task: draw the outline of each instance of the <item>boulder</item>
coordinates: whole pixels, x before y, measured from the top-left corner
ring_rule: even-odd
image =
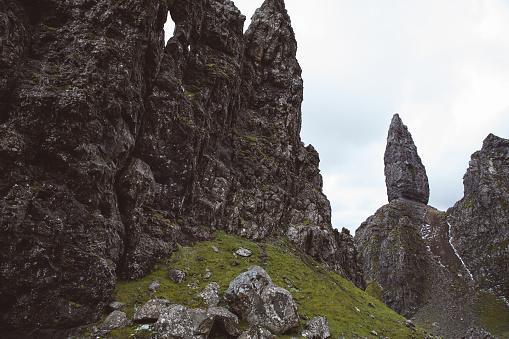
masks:
[[[211,307],[207,310],[207,314],[214,319],[214,321],[219,323],[230,336],[237,336],[240,334],[240,330],[238,329],[239,321],[237,316],[231,312],[224,308],[220,307]]]
[[[272,339],[276,337],[271,333],[271,332],[264,328],[260,326],[259,326],[254,325],[249,328],[250,329],[245,331],[240,335],[238,339]]]
[[[118,310],[115,310],[107,316],[107,317],[103,323],[100,328],[102,330],[108,330],[123,329],[127,324],[127,317],[126,313],[123,312]]]
[[[279,334],[283,333],[290,329],[300,325],[296,304],[291,295],[288,291],[278,286],[274,285],[268,274],[260,266],[251,266],[248,271],[241,274],[230,283],[229,287],[225,293],[225,298],[232,310],[253,325],[260,325],[269,329],[272,333]]]
[[[172,281],[176,283],[180,283],[185,279],[186,273],[180,270],[174,269],[169,269],[168,272],[168,276]]]
[[[158,338],[192,338],[194,334],[193,327],[196,326],[193,321],[190,310],[182,305],[175,305],[174,307],[166,308],[159,316],[155,325],[155,331]]]
[[[322,339],[329,338],[331,335],[328,324],[328,319],[324,316],[319,316],[311,319],[305,325],[305,331],[302,332],[302,336],[306,338],[315,339]]]
[[[404,198],[422,203],[427,205],[429,198],[429,186],[425,168],[421,161],[411,135],[407,128],[402,121],[398,114],[394,114],[389,129],[386,148],[384,156],[384,169],[387,192],[389,202],[399,198]]]
[[[133,317],[133,320],[139,322],[153,322],[157,321],[160,315],[167,310],[167,308],[171,306],[171,302],[167,300],[163,299],[151,299],[145,304],[136,311]]]
[[[209,307],[213,307],[217,306],[220,300],[220,295],[219,297],[220,290],[220,286],[215,282],[211,282],[213,283],[208,284],[203,290],[201,294],[202,296],[205,300],[205,304]]]

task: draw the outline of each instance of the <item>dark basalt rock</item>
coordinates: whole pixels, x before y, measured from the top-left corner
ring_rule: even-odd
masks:
[[[429,189],[428,180],[425,169],[417,153],[417,149],[407,128],[403,123],[398,114],[395,114],[392,119],[389,130],[387,140],[387,144],[384,157],[384,168],[387,192],[389,202],[399,198],[404,198],[427,204],[429,199]]]
[[[146,275],[160,258],[167,257],[181,245],[211,238],[199,225],[260,240],[287,229],[290,224],[313,224],[332,233],[329,202],[323,193],[318,154],[312,146],[305,147],[300,139],[302,88],[301,70],[295,56],[297,44],[283,0],[267,0],[256,13],[247,32],[243,34],[244,17],[230,0],[157,0],[123,1],[97,0],[0,0],[0,189],[0,333],[23,331],[35,337],[54,336],[63,330],[99,319],[119,278],[136,279]],[[169,12],[175,24],[174,35],[165,46],[163,27]]]
[[[478,288],[491,291],[498,295],[509,299],[509,238],[509,140],[490,134],[484,141],[481,150],[474,153],[471,157],[467,171],[463,178],[464,186],[464,197],[448,210],[451,229],[451,241],[469,269],[475,280]]]

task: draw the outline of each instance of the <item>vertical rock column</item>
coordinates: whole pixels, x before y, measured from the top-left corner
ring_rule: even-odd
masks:
[[[411,135],[407,128],[402,121],[398,114],[395,114],[392,119],[389,130],[387,140],[387,144],[384,157],[384,168],[387,192],[389,202],[398,198],[403,198],[427,204],[429,199],[429,186],[425,168],[422,163]]]

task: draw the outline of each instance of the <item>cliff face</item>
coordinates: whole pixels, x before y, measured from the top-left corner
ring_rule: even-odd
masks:
[[[470,163],[464,178],[464,197],[448,210],[451,229],[451,240],[466,264],[474,278],[478,288],[488,290],[499,296],[509,299],[509,238],[509,141],[490,134],[484,141],[481,150],[474,153],[471,157]]]
[[[147,274],[158,259],[168,255],[180,244],[209,239],[209,231],[220,229],[257,240],[294,227],[314,226],[315,239],[330,243],[328,252],[308,251],[324,263],[362,286],[363,280],[358,274],[361,260],[348,233],[333,232],[330,223],[330,204],[323,194],[318,155],[312,146],[305,147],[300,139],[302,88],[301,70],[295,56],[297,45],[283,0],[267,0],[255,14],[249,30],[243,35],[244,17],[230,0],[156,0],[126,1],[97,0],[0,0],[0,172],[0,248],[0,331],[40,328],[55,329],[72,327],[97,319],[105,306],[118,278],[133,279]],[[176,26],[173,36],[165,46],[163,26],[169,12]]]

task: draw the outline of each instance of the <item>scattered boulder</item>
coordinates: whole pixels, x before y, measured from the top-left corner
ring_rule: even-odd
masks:
[[[155,325],[155,329],[158,338],[188,338],[194,336],[193,325],[193,320],[189,309],[180,305],[176,305],[173,307],[164,309],[158,318]]]
[[[238,339],[272,339],[276,337],[269,331],[263,327],[254,325],[249,328],[250,329],[245,331],[240,335]]]
[[[115,302],[111,302],[108,306],[111,310],[116,311],[114,310],[119,310],[124,307],[124,304],[118,301],[113,301]]]
[[[281,334],[294,327],[298,327],[300,323],[295,302],[290,293],[286,290],[273,284],[272,280],[262,267],[256,266],[251,266],[249,270],[239,275],[230,283],[229,287],[225,293],[225,297],[233,311],[253,325],[260,325],[265,327],[275,334]]]
[[[173,282],[177,283],[181,283],[185,279],[186,273],[180,270],[174,269],[169,269],[168,272],[168,276]]]
[[[157,321],[160,315],[167,310],[167,309],[171,304],[171,302],[165,299],[150,299],[147,303],[137,310],[133,317],[133,320],[139,322],[153,322]]]
[[[212,250],[217,253],[219,253],[219,249],[215,246],[212,246]]]
[[[318,339],[322,339],[329,338],[331,335],[329,328],[328,321],[325,316],[320,316],[310,319],[305,325],[305,331],[302,332],[302,336],[306,338]]]
[[[205,279],[209,279],[212,275],[212,273],[207,267],[206,272],[203,277]]]
[[[224,329],[229,335],[233,336],[237,336],[240,334],[240,330],[238,328],[239,321],[237,316],[226,309],[221,307],[211,307],[207,310],[207,314],[220,324],[221,324]]]
[[[157,292],[157,290],[160,286],[160,284],[157,280],[152,282],[151,282],[148,287],[149,291],[153,292]]]
[[[215,282],[213,282],[209,284],[203,289],[201,296],[205,299],[205,304],[209,307],[213,307],[217,306],[220,300],[219,294],[220,292],[220,286]]]
[[[411,327],[415,327],[415,325],[412,321],[412,320],[407,319],[405,322],[405,326],[411,328]]]
[[[250,257],[253,253],[253,252],[247,249],[240,247],[235,253],[240,256],[245,257]]]
[[[127,317],[126,313],[123,312],[118,310],[116,310],[109,314],[101,326],[100,330],[108,330],[123,329],[127,324]]]

